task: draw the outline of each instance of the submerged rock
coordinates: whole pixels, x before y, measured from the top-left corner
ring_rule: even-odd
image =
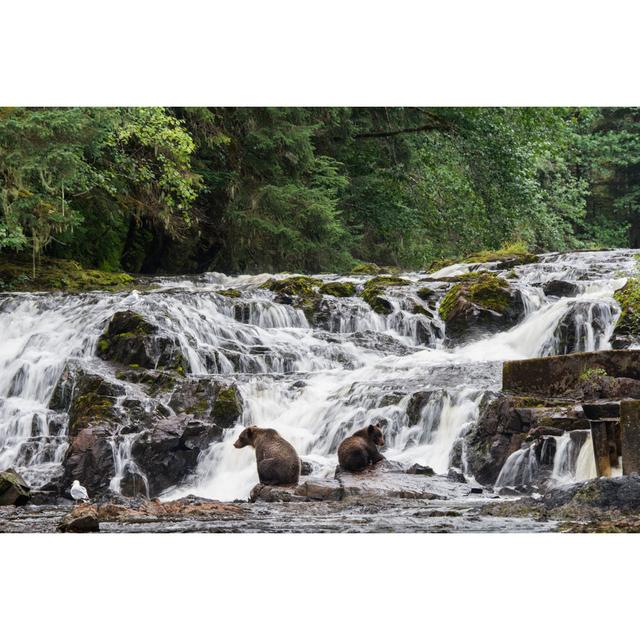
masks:
[[[31,489],[25,480],[13,469],[8,469],[0,473],[0,506],[23,506],[31,499]]]

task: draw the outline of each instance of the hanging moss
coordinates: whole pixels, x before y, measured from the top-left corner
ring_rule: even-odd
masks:
[[[337,297],[350,297],[355,295],[355,285],[350,282],[325,282],[320,288],[320,293]]]

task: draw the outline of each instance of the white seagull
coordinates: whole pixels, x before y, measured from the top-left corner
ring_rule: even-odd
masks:
[[[86,488],[81,485],[78,480],[74,480],[74,481],[70,490],[70,493],[73,499],[77,501],[80,500],[84,501],[88,501],[89,497]]]

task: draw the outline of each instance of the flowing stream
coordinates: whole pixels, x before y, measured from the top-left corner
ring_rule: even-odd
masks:
[[[349,433],[374,421],[384,421],[387,444],[384,454],[391,460],[428,465],[445,474],[465,432],[476,421],[483,396],[501,388],[501,364],[503,360],[610,348],[610,338],[619,310],[612,295],[636,269],[633,250],[544,254],[538,263],[498,271],[522,291],[526,315],[514,328],[455,347],[448,346],[437,306],[449,283],[437,280],[473,269],[479,265],[458,264],[434,274],[402,273],[413,285],[389,290],[392,314],[376,315],[360,297],[326,299],[321,323],[313,329],[302,311],[275,301],[273,292],[259,287],[270,275],[229,277],[215,272],[200,276],[153,279],[154,289],[126,293],[48,294],[0,294],[0,469],[15,466],[33,486],[42,485],[58,470],[68,443],[68,415],[48,409],[56,383],[68,360],[80,362],[115,383],[114,370],[96,356],[98,337],[115,310],[132,309],[142,314],[178,342],[189,364],[190,376],[230,380],[237,384],[244,402],[242,419],[202,456],[195,474],[188,483],[168,491],[166,498],[190,494],[227,500],[246,497],[257,477],[253,452],[231,446],[242,427],[252,424],[276,428],[314,468],[314,474],[331,476],[335,468],[337,443]],[[595,474],[584,442],[579,446],[569,439],[557,443],[553,479],[563,483]],[[134,436],[123,430],[112,438],[116,473],[110,485],[116,492],[125,469],[136,467],[130,451]],[[571,296],[545,296],[542,286],[557,279],[576,285]],[[526,449],[502,473],[509,474],[520,464],[522,473],[529,472]],[[322,276],[324,280],[350,281],[360,288],[368,276]],[[426,303],[416,294],[422,286],[434,289],[434,298]],[[120,382],[131,396],[145,398],[136,384]],[[230,298],[216,293],[231,286],[240,290],[240,297]],[[417,411],[416,394],[423,394]],[[459,455],[464,469],[464,450]]]

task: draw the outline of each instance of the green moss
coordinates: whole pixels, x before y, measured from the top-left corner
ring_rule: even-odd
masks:
[[[515,242],[504,244],[501,248],[494,250],[485,250],[461,257],[448,259],[443,259],[435,261],[429,265],[428,272],[435,272],[445,267],[458,263],[471,263],[502,262],[507,263],[511,266],[514,266],[533,263],[538,261],[538,256],[529,252],[527,245],[523,242]]]
[[[121,290],[130,288],[135,279],[126,273],[114,273],[82,268],[76,261],[43,258],[33,278],[31,262],[25,260],[17,259],[10,261],[5,258],[0,258],[0,290],[19,291],[53,291],[78,292],[96,290]]]
[[[387,315],[392,312],[393,308],[390,302],[381,296],[384,292],[384,287],[389,287],[406,286],[410,284],[410,281],[394,276],[385,275],[372,278],[365,284],[361,296],[375,312],[383,315]]]
[[[583,382],[588,382],[608,375],[605,369],[601,368],[590,368],[583,371],[579,376],[579,380]]]
[[[236,418],[239,414],[242,408],[241,403],[237,389],[232,386],[219,388],[214,402],[212,412],[214,419],[227,422]]]
[[[323,284],[321,280],[308,276],[293,276],[282,280],[270,279],[266,281],[261,287],[272,291],[278,293],[289,295],[308,296],[313,294],[315,289]]]
[[[241,293],[238,289],[230,288],[229,289],[225,289],[217,291],[216,293],[223,296],[231,298],[239,298],[241,297]]]
[[[373,263],[359,263],[351,270],[351,274],[356,275],[379,275],[382,271],[381,267]]]
[[[128,365],[132,369],[136,369],[140,368],[140,365],[138,364],[133,363]]]
[[[625,285],[614,293],[614,298],[620,306],[621,310],[621,314],[616,325],[615,333],[619,334],[634,335],[640,335],[640,278],[633,277],[628,279]]]
[[[511,301],[508,282],[493,273],[485,271],[478,271],[465,274],[459,277],[459,282],[452,287],[445,295],[441,301],[439,309],[442,319],[446,321],[460,298],[463,297],[473,304],[498,313],[504,313]]]
[[[320,293],[337,297],[350,297],[355,295],[355,285],[350,282],[325,282],[320,288]]]
[[[101,352],[105,352],[108,350],[109,346],[109,341],[105,338],[101,339],[100,339],[97,346],[98,346],[98,350]]]
[[[99,419],[109,420],[114,418],[113,408],[114,404],[113,399],[100,395],[96,392],[90,391],[74,399],[72,408],[69,419],[69,428],[71,435],[75,435],[78,431],[77,426],[82,425],[91,420],[92,421]]]

